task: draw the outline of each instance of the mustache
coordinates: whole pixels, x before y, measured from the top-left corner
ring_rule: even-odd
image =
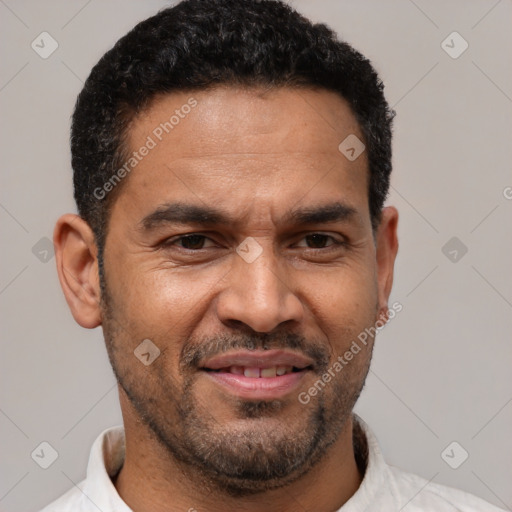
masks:
[[[314,361],[314,368],[318,373],[322,374],[327,370],[332,352],[331,347],[324,342],[309,341],[303,336],[293,333],[284,333],[275,335],[261,334],[243,334],[239,335],[223,334],[210,338],[186,342],[182,348],[180,356],[180,365],[183,372],[191,369],[196,370],[200,368],[200,363],[215,356],[235,349],[254,350],[287,349],[303,353]]]

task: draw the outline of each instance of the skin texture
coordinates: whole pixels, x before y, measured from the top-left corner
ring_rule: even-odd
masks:
[[[126,435],[126,461],[114,483],[120,496],[135,511],[209,510],[280,511],[303,509],[322,511],[336,510],[354,494],[362,479],[354,458],[351,411],[363,386],[371,359],[373,340],[306,405],[297,400],[299,393],[308,390],[365,329],[385,317],[397,250],[397,210],[386,206],[378,232],[372,233],[367,194],[368,173],[365,153],[351,163],[337,148],[350,133],[364,139],[348,104],[334,93],[323,90],[281,88],[272,90],[221,87],[207,91],[179,92],[159,97],[131,123],[129,142],[132,151],[141,147],[156,128],[192,97],[198,104],[145,156],[121,185],[111,215],[104,253],[105,293],[101,295],[96,246],[89,225],[71,213],[59,218],[54,235],[60,281],[75,320],[85,328],[103,327],[109,357],[117,378]],[[198,365],[199,359],[237,348],[256,350],[282,348],[307,355],[315,362],[294,391],[274,401],[242,399],[216,384]],[[159,223],[145,230],[142,220],[162,205],[176,201],[224,209],[230,221],[227,225]],[[355,213],[346,220],[302,225],[282,219],[293,209],[319,206],[336,201],[355,209]],[[160,349],[160,356],[147,367],[133,353],[143,339],[149,339]],[[250,264],[235,251],[247,237],[254,237],[263,252]],[[184,240],[178,237],[194,233],[207,237]]]

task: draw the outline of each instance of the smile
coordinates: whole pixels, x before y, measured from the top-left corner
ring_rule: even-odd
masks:
[[[233,366],[216,370],[208,370],[214,372],[229,373],[239,375],[243,375],[249,378],[270,378],[287,374],[294,372],[300,371],[300,370],[287,364],[286,366],[274,366],[265,368],[237,366]]]
[[[222,354],[206,361],[201,365],[201,369],[205,375],[226,392],[239,398],[258,400],[271,400],[281,398],[297,390],[302,380],[308,371],[312,370],[313,365],[311,360],[303,355],[291,352],[275,350],[267,351],[241,351]]]

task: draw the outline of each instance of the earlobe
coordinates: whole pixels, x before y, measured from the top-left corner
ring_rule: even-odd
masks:
[[[94,328],[101,324],[100,291],[98,270],[97,251],[94,235],[89,225],[78,215],[66,214],[59,218],[54,229],[54,242],[58,275],[67,303],[76,322],[84,328]]]
[[[376,254],[377,266],[378,302],[378,318],[387,320],[388,314],[388,300],[392,289],[394,270],[394,265],[398,249],[398,239],[397,235],[398,217],[398,212],[395,207],[390,206],[384,208],[382,212],[382,219],[378,229]]]

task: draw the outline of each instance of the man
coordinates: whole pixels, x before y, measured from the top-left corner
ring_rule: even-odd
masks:
[[[44,510],[48,511],[251,511],[480,511],[497,509],[474,496],[427,481],[386,465],[368,425],[352,413],[368,373],[376,331],[395,311],[388,308],[397,248],[397,210],[385,205],[391,169],[391,113],[383,94],[383,87],[370,62],[323,25],[314,25],[281,2],[265,0],[186,0],[137,25],[108,52],[93,69],[75,106],[71,141],[76,203],[80,214],[60,217],[54,233],[59,278],[74,319],[84,328],[102,326],[110,361],[117,379],[124,425],[104,431],[92,447],[86,480]]]

